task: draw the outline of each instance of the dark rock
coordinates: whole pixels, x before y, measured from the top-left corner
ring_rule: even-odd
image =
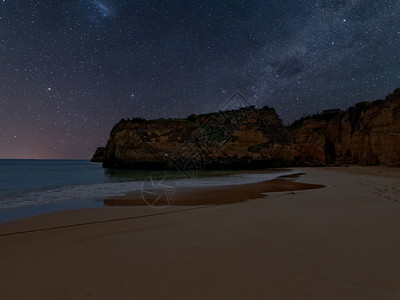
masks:
[[[106,148],[104,147],[99,147],[97,148],[95,153],[91,159],[91,162],[103,162],[105,158],[105,152]]]
[[[273,109],[266,106],[260,110],[252,107],[201,115],[192,115],[185,119],[161,119],[147,121],[143,119],[121,120],[112,130],[106,147],[97,149],[91,161],[102,161],[104,167],[114,168],[177,169],[186,170],[204,168],[216,169],[225,168],[256,168],[302,166],[346,165],[350,164],[400,166],[400,90],[396,90],[394,94],[390,95],[384,100],[358,103],[346,111],[336,109],[325,111],[321,114],[304,117],[286,128]]]

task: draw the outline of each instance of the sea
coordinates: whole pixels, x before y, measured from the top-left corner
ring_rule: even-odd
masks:
[[[175,188],[197,186],[217,186],[252,183],[273,179],[280,176],[294,174],[294,170],[259,170],[255,171],[221,170],[213,170],[193,172],[162,171],[150,170],[134,170],[106,169],[102,167],[101,163],[93,163],[87,160],[16,160],[0,159],[0,223],[6,222],[35,215],[65,210],[104,206],[103,200],[109,197],[123,195],[129,192],[138,191],[161,185]]]

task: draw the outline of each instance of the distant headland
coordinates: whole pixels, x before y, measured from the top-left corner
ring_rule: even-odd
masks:
[[[316,115],[304,117],[289,126],[284,126],[274,109],[266,106],[260,109],[250,106],[238,109],[199,115],[192,115],[184,119],[168,119],[146,120],[139,118],[121,121],[113,127],[106,146],[98,148],[92,158],[92,162],[102,162],[106,168],[172,169],[186,170],[203,169],[237,169],[279,167],[340,165],[348,164],[400,166],[400,89],[396,89],[394,93],[381,100],[358,103],[345,111],[336,109],[328,110]]]

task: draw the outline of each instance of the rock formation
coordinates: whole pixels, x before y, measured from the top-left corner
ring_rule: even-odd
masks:
[[[177,168],[183,170],[189,170],[203,168],[257,168],[289,166],[321,166],[329,164],[350,164],[400,166],[400,88],[384,100],[359,103],[345,111],[329,110],[317,115],[303,118],[285,128],[274,109],[266,107],[259,109],[248,107],[236,110],[200,115],[192,115],[185,119],[161,119],[147,121],[143,119],[121,120],[112,130],[106,147],[97,149],[91,161],[102,161],[104,167],[119,168]]]
[[[98,147],[96,150],[96,151],[91,160],[93,162],[103,162],[103,161],[105,158],[105,154],[106,148],[104,147]]]
[[[289,129],[293,135],[295,144],[304,146],[309,150],[313,149],[313,157],[317,157],[322,152],[326,164],[349,164],[372,165],[400,166],[400,89],[397,89],[393,94],[388,96],[385,100],[379,100],[372,102],[361,102],[350,108],[345,112],[337,111],[326,111],[320,115],[304,118],[292,124]]]

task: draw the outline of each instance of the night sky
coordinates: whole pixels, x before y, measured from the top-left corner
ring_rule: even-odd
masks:
[[[0,158],[90,158],[96,148],[105,144],[112,126],[121,119],[137,117],[152,118],[186,117],[190,114],[218,111],[223,102],[237,90],[241,91],[252,105],[274,107],[286,125],[301,116],[332,108],[345,108],[357,102],[383,98],[400,86],[400,1],[342,0],[325,1],[291,0],[270,1],[264,0],[143,1],[92,0],[50,1],[0,0]]]

